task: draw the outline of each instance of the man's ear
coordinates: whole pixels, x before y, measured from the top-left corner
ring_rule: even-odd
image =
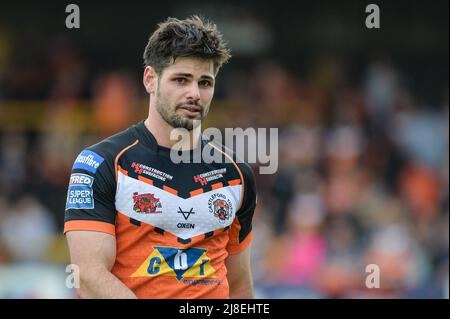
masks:
[[[154,68],[150,66],[146,66],[144,70],[143,77],[143,84],[146,90],[149,94],[155,93],[156,89],[157,78],[157,74]]]

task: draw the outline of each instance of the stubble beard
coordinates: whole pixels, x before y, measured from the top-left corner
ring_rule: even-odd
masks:
[[[194,128],[194,123],[196,128],[201,122],[206,115],[210,106],[202,107],[202,113],[200,117],[192,119],[183,116],[176,113],[177,108],[182,105],[176,105],[173,107],[162,98],[158,87],[156,97],[157,101],[156,102],[156,108],[158,112],[167,124],[174,128],[183,128],[191,132]],[[189,104],[188,102],[183,104]]]

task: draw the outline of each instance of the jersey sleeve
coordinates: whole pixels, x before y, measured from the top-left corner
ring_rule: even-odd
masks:
[[[230,254],[235,254],[244,250],[250,243],[252,239],[252,220],[257,200],[257,196],[255,178],[251,168],[246,162],[238,165],[242,173],[244,181],[243,188],[244,195],[242,204],[240,208],[237,212],[234,220],[230,228],[229,239],[227,250]]]
[[[82,151],[76,159],[73,165],[68,187],[65,212],[64,234],[69,231],[80,230],[98,231],[115,235],[115,219],[116,215],[115,204],[115,198],[116,182],[114,170],[114,161],[108,158],[107,154],[96,148],[89,148]]]

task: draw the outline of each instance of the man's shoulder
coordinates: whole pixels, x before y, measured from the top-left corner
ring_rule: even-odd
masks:
[[[249,179],[254,180],[254,173],[252,167],[246,162],[245,162],[243,158],[233,150],[225,145],[222,144],[214,140],[215,141],[209,141],[206,137],[202,137],[203,140],[205,144],[208,144],[215,148],[220,150],[223,154],[226,154],[225,157],[232,160],[231,166],[232,165],[236,164],[243,175],[246,179]]]
[[[110,162],[114,162],[117,155],[123,150],[134,143],[138,139],[133,129],[134,125],[122,131],[106,138],[98,142],[83,149],[77,158],[75,162],[88,162],[100,164],[104,161]]]

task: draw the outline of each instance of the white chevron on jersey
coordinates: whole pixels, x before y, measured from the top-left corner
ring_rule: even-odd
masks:
[[[116,210],[129,217],[149,225],[155,226],[171,233],[183,239],[191,238],[195,236],[213,231],[231,225],[236,215],[236,211],[240,202],[242,191],[242,185],[226,186],[225,187],[207,192],[185,199],[142,181],[129,177],[119,171],[118,176],[116,194],[115,200]],[[135,212],[133,208],[134,205],[133,194],[137,192],[139,194],[152,194],[160,200],[161,206],[158,210],[163,213],[147,213],[149,214]],[[229,203],[229,218],[224,221],[213,215],[211,202],[216,199],[222,199]],[[180,228],[176,226],[180,223],[185,223],[193,224],[194,228]],[[181,214],[180,209],[185,212],[189,212],[192,208],[192,214]],[[184,217],[189,215],[187,221]]]

